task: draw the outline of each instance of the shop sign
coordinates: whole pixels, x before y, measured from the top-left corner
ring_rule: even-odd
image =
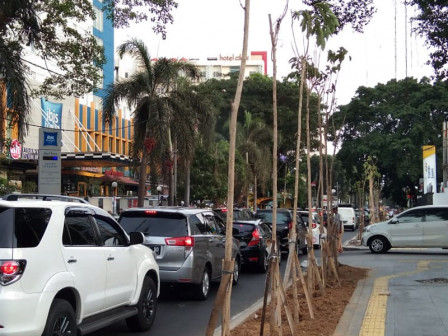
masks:
[[[33,160],[38,160],[38,149],[28,148],[24,147],[23,149],[22,147],[22,159]]]
[[[19,159],[21,156],[22,149],[22,145],[20,143],[17,139],[13,139],[11,142],[10,149],[10,155],[12,159]]]
[[[119,171],[109,170],[105,170],[104,173],[107,176],[121,177],[124,176],[124,173]]]

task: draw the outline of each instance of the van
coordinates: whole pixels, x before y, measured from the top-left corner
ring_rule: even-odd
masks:
[[[349,230],[354,231],[358,228],[358,223],[355,211],[353,207],[343,207],[339,206],[338,208],[338,212],[340,216],[342,222],[344,226],[344,230],[347,229],[351,229]]]
[[[386,221],[370,225],[363,229],[361,244],[369,247],[371,253],[383,253],[394,247],[416,248],[421,247],[433,247],[448,248],[448,206],[437,206],[432,205],[428,206],[422,206],[409,209],[394,217]]]

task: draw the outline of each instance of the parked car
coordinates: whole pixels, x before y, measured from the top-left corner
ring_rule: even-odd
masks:
[[[234,208],[233,211],[233,217],[234,221],[236,219],[249,220],[254,218],[254,215],[251,209],[245,208]],[[224,207],[225,208],[218,208],[212,209],[225,221],[227,217],[227,215],[228,209]]]
[[[371,252],[376,253],[383,253],[394,247],[433,247],[448,248],[448,206],[437,206],[431,205],[429,206],[421,206],[409,209],[386,221],[370,225],[364,228],[361,241],[364,246],[368,246]]]
[[[292,227],[293,223],[293,212],[287,209],[279,208],[277,210],[276,224],[277,226],[276,234],[277,232],[277,238],[280,244],[280,250],[285,253],[289,252],[288,240],[289,232]],[[296,227],[297,237],[297,249],[305,255],[308,253],[306,240],[305,236],[307,231],[305,224],[300,214],[297,214],[297,223]],[[264,209],[258,210],[255,214],[255,218],[263,219],[270,227],[272,230],[272,223],[273,209]]]
[[[14,336],[83,335],[104,327],[124,318],[132,331],[145,331],[150,329],[155,319],[159,289],[159,269],[154,257],[154,253],[141,244],[144,238],[142,233],[133,233],[128,236],[121,226],[104,210],[90,204],[56,201],[28,200],[0,201],[0,335]]]
[[[1,197],[1,199],[5,200],[14,201],[26,199],[32,200],[55,201],[62,201],[80,203],[88,203],[86,204],[90,203],[84,199],[85,198],[64,195],[46,194],[28,194],[24,193],[26,194],[8,194]]]
[[[324,226],[322,234],[320,231],[320,226],[319,219],[317,213],[313,212],[312,215],[312,221],[311,225],[312,229],[312,233],[313,245],[315,249],[320,249],[321,245],[321,241],[322,239],[326,239],[327,235],[327,230]],[[309,228],[309,212],[307,211],[299,211],[300,214],[307,227]]]
[[[128,233],[141,230],[145,235],[144,244],[153,249],[156,255],[156,260],[159,266],[161,282],[168,284],[187,284],[191,286],[195,297],[201,300],[208,299],[211,281],[220,281],[222,273],[222,261],[225,256],[225,226],[223,220],[210,209],[175,207],[158,207],[156,208],[135,208],[124,210],[120,215],[119,222]],[[237,285],[239,278],[239,272],[241,265],[241,256],[238,240],[233,239],[233,255],[235,262],[233,277],[233,284]]]
[[[255,265],[260,272],[264,273],[267,271],[268,267],[272,241],[272,232],[269,226],[260,219],[244,220],[237,220],[239,219],[233,221],[233,236],[239,240],[242,259],[242,265]]]
[[[358,227],[358,221],[355,213],[355,209],[352,207],[346,207],[338,206],[338,212],[339,214],[344,227],[344,231],[346,229],[350,229],[351,231],[355,231]]]

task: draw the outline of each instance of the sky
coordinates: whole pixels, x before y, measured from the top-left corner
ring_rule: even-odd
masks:
[[[385,83],[394,78],[401,79],[407,76],[419,79],[433,74],[431,67],[425,64],[429,53],[422,39],[411,33],[411,25],[406,23],[413,14],[413,10],[408,9],[406,14],[401,0],[376,0],[375,5],[378,10],[363,34],[353,32],[349,26],[340,34],[328,39],[325,55],[328,49],[336,50],[340,47],[347,49],[351,60],[344,61],[338,80],[336,90],[337,104],[347,104],[354,97],[358,86],[373,87],[379,83]],[[173,11],[174,23],[168,26],[166,41],[153,33],[150,22],[135,23],[128,29],[115,30],[115,46],[130,38],[138,38],[144,41],[152,57],[203,58],[210,56],[242,54],[244,13],[239,0],[180,0],[178,8]],[[269,13],[274,22],[285,10],[286,0],[251,0],[248,51],[266,51],[271,54],[271,40],[269,32]],[[277,49],[277,76],[279,80],[291,71],[289,60],[295,56],[293,45],[297,44],[302,52],[303,37],[297,25],[291,28],[290,11],[303,9],[301,1],[290,0],[285,18],[281,23]],[[272,62],[268,61],[268,75],[272,77]],[[325,64],[324,55],[319,64]]]

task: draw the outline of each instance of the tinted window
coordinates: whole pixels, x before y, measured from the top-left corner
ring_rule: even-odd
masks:
[[[433,209],[427,209],[426,212],[426,220],[427,222],[434,221],[447,221],[448,219],[448,209],[440,208],[437,208]]]
[[[14,214],[14,210],[10,208],[1,207],[0,210],[0,248],[10,248],[14,247],[12,243],[16,241],[14,233],[14,227],[13,222]]]
[[[127,233],[134,232],[143,232],[145,235],[163,237],[179,237],[188,235],[188,229],[187,220],[184,215],[177,213],[171,213],[152,211],[142,212],[132,211],[122,213],[120,219],[120,223]]]
[[[31,248],[37,246],[40,242],[46,230],[51,214],[51,210],[44,208],[0,208],[0,248],[5,247]]]
[[[108,218],[103,218],[95,217],[96,222],[100,233],[100,237],[102,245],[107,246],[123,246],[127,245],[127,239],[123,236],[122,232],[117,230],[113,225]]]
[[[243,233],[250,233],[255,230],[255,226],[250,224],[234,223],[232,227],[238,230],[240,234]]]
[[[77,217],[66,217],[65,222],[63,236],[63,244],[66,246],[93,246],[97,245],[96,240],[95,232],[92,225],[91,221],[89,220],[89,216],[81,216]]]
[[[36,247],[40,242],[46,230],[51,214],[51,210],[43,208],[17,208],[15,211],[15,234],[16,242],[15,246],[25,248]]]

